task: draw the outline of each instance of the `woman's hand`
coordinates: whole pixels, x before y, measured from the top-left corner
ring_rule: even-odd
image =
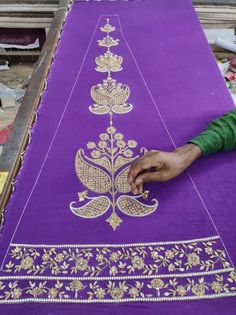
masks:
[[[136,160],[131,166],[128,176],[128,181],[131,187],[133,194],[141,194],[143,191],[143,184],[147,182],[159,181],[162,182],[167,181],[176,177],[182,173],[185,169],[201,156],[201,151],[199,147],[194,144],[190,143],[178,148],[172,152],[166,152],[154,150],[149,151],[146,155]]]

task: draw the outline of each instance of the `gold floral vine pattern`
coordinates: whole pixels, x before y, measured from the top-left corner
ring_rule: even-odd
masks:
[[[232,267],[227,258],[225,252],[221,247],[219,239],[207,239],[202,241],[196,240],[190,241],[186,243],[177,243],[160,245],[153,243],[127,246],[123,245],[111,246],[112,245],[92,246],[82,246],[77,247],[72,245],[68,248],[62,245],[58,247],[43,247],[36,247],[32,245],[25,246],[21,245],[16,245],[12,246],[5,264],[4,273],[11,273],[23,275],[49,275],[54,276],[73,275],[86,277],[115,276],[120,276],[145,275],[150,276],[154,275],[183,273],[206,272],[218,270],[227,270]]]
[[[84,303],[144,301],[164,301],[185,300],[236,296],[236,273],[227,259],[218,236],[199,240],[194,240],[161,244],[155,243],[144,244],[106,245],[92,245],[73,245],[30,245],[18,244],[12,245],[3,272],[16,275],[0,277],[0,303],[35,302],[71,302]]]
[[[94,103],[88,107],[90,112],[97,115],[109,114],[109,125],[104,133],[100,133],[98,142],[91,141],[87,143],[87,149],[92,150],[89,157],[83,149],[78,149],[75,160],[75,167],[77,175],[80,181],[87,189],[78,193],[79,207],[76,201],[70,202],[70,210],[76,215],[83,218],[96,218],[103,215],[112,207],[112,212],[107,221],[114,230],[124,221],[117,215],[117,209],[127,216],[140,217],[149,215],[157,209],[159,202],[155,199],[148,203],[139,199],[148,199],[148,191],[138,196],[127,195],[131,190],[127,180],[130,164],[142,154],[146,154],[146,150],[142,147],[136,154],[134,151],[138,145],[135,140],[131,140],[125,141],[123,134],[117,131],[113,124],[113,114],[127,114],[134,108],[128,101],[130,94],[130,88],[126,85],[118,82],[110,75],[114,72],[122,71],[123,58],[110,52],[112,47],[119,45],[119,39],[115,39],[109,35],[117,29],[109,23],[109,18],[103,27],[100,27],[101,32],[105,32],[106,36],[102,39],[98,41],[98,45],[107,49],[105,53],[95,58],[96,67],[95,70],[102,73],[107,73],[107,78],[103,82],[91,87],[90,95]],[[98,196],[89,196],[89,191],[98,194]]]
[[[145,302],[160,301],[169,301],[207,299],[236,296],[236,289],[235,285],[236,279],[236,272],[217,274],[213,276],[208,276],[180,278],[170,278],[161,279],[159,278],[135,280],[131,279],[119,281],[115,280],[81,280],[77,278],[71,279],[49,279],[47,278],[40,280],[35,279],[31,280],[27,279],[12,280],[4,278],[0,278],[0,304],[8,303],[37,302],[49,303],[53,302],[62,303],[68,302],[73,303],[101,303],[147,301]]]

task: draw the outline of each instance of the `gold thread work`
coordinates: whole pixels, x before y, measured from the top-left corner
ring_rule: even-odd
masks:
[[[54,302],[96,303],[115,302],[155,301],[196,300],[236,296],[236,273],[229,261],[218,237],[201,239],[184,241],[181,245],[180,241],[151,244],[126,244],[113,246],[107,244],[93,245],[61,245],[57,247],[48,245],[12,244],[3,269],[4,276],[0,276],[0,303],[41,302],[47,303]],[[86,192],[80,198],[86,197]]]
[[[136,197],[126,194],[130,193],[131,189],[127,181],[127,177],[129,169],[129,165],[143,153],[145,153],[145,149],[141,148],[138,155],[133,152],[137,148],[138,144],[135,140],[125,140],[124,135],[116,130],[113,123],[113,114],[126,114],[132,111],[133,105],[129,103],[130,89],[127,85],[116,81],[111,74],[122,70],[123,57],[113,53],[110,49],[118,45],[120,41],[110,36],[110,32],[115,32],[116,28],[110,24],[109,18],[107,19],[106,24],[100,28],[101,32],[107,33],[105,37],[98,41],[98,46],[106,48],[106,52],[95,58],[96,71],[103,73],[107,73],[107,78],[100,83],[90,88],[90,96],[94,103],[89,106],[89,111],[94,114],[99,115],[109,114],[109,125],[104,133],[100,133],[98,142],[91,141],[87,143],[87,149],[90,150],[90,154],[85,153],[84,149],[78,149],[75,160],[75,167],[78,178],[87,190],[78,193],[79,206],[76,206],[77,202],[73,200],[70,204],[70,209],[75,215],[85,218],[95,218],[103,215],[111,208],[112,212],[106,220],[115,231],[123,221],[116,212],[120,210],[123,214],[134,217],[142,217],[151,214],[157,209],[158,205],[157,200],[143,202],[139,199],[148,199],[148,191]],[[89,196],[89,191],[101,195],[99,196]]]

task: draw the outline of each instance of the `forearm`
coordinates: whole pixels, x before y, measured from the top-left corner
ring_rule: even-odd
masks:
[[[208,155],[215,152],[223,150],[229,150],[236,149],[236,110],[234,110],[213,121],[208,127],[208,128],[199,135],[188,142],[195,144],[201,149],[202,155]]]

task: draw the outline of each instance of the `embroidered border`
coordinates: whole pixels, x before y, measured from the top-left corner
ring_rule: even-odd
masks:
[[[26,303],[30,302],[59,303],[104,303],[142,301],[144,302],[207,299],[231,296],[236,296],[236,272],[232,267],[222,247],[221,241],[218,236],[209,237],[189,240],[126,244],[80,244],[74,245],[12,244],[3,269],[4,276],[0,276],[0,303]]]
[[[223,249],[219,238],[214,237],[179,242],[131,244],[95,245],[61,245],[57,247],[53,245],[32,245],[16,244],[12,245],[5,262],[3,269],[4,274],[11,273],[22,276],[27,275],[57,276],[73,275],[81,277],[115,277],[146,276],[205,272],[228,269],[232,267]]]
[[[26,281],[27,277],[15,277],[12,281],[6,277],[4,282],[0,280],[0,304],[9,303],[22,303],[33,302],[56,303],[103,303],[143,301],[144,302],[159,301],[194,300],[236,296],[236,271],[213,275],[209,275],[192,277],[174,278],[170,277],[166,279],[157,278],[147,279],[144,278],[139,280],[130,279],[122,281],[114,280],[80,280],[79,278],[67,279],[53,278],[49,279],[44,277],[40,280],[36,279]]]

